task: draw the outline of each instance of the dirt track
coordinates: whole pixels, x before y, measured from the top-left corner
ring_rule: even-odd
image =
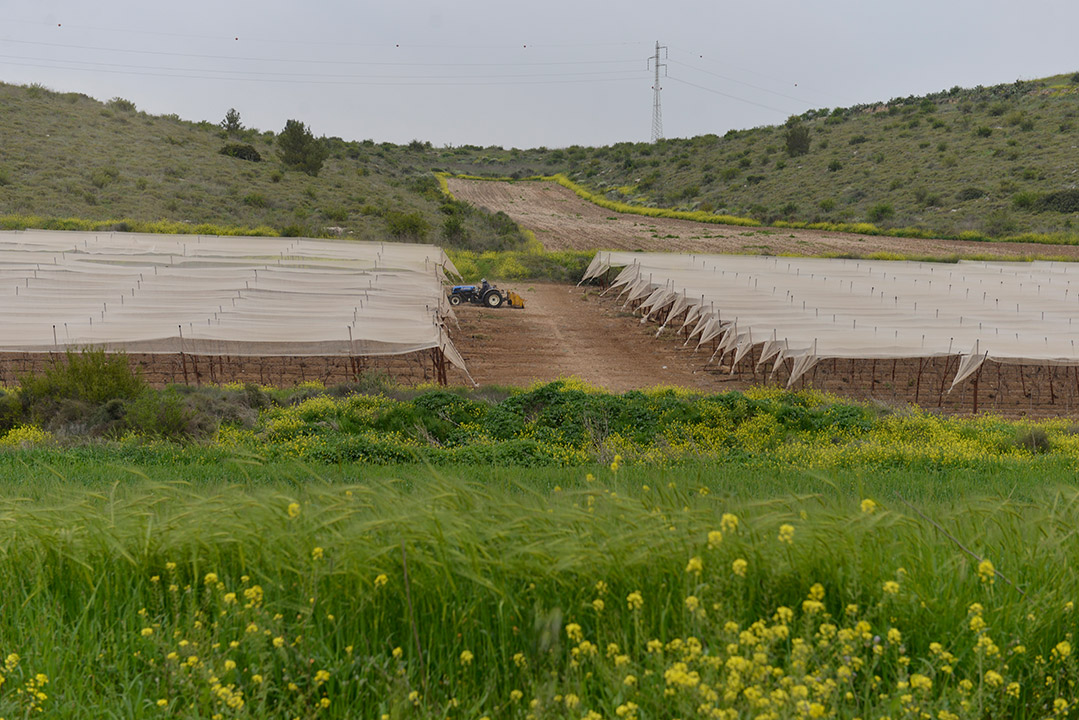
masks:
[[[1019,243],[991,243],[948,240],[924,240],[781,228],[758,228],[705,224],[688,221],[617,213],[586,202],[567,189],[552,182],[533,181],[509,182],[475,181],[448,178],[449,188],[456,197],[494,212],[502,211],[524,227],[532,230],[547,249],[593,250],[597,249],[690,252],[773,254],[792,253],[812,255],[852,253],[863,254],[886,251],[918,256],[974,256],[987,254],[1012,257],[1067,257],[1079,260],[1079,246],[1061,246]]]
[[[639,319],[619,310],[618,304],[596,298],[596,291],[565,285],[535,283],[517,286],[526,302],[525,310],[504,308],[496,310],[467,305],[456,310],[462,328],[453,332],[454,342],[462,354],[474,379],[481,384],[523,385],[537,380],[548,381],[572,375],[617,392],[663,384],[671,384],[700,389],[717,389],[724,384],[711,372],[702,371],[708,354],[690,352],[668,333],[655,339],[656,325],[640,325]]]

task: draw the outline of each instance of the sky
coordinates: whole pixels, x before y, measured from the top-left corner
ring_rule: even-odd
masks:
[[[0,0],[0,81],[83,93],[102,100],[123,96],[145,112],[218,122],[234,107],[247,127],[280,131],[288,119],[302,120],[317,135],[400,143],[418,139],[440,146],[558,147],[650,141],[652,129],[655,45],[661,43],[661,101],[663,137],[686,137],[785,122],[787,117],[813,108],[840,107],[961,87],[998,84],[1079,70],[1074,31],[1079,25],[1079,4],[1071,0],[908,0],[888,3],[872,0],[621,1],[567,0],[458,0],[454,3],[419,0],[309,0],[303,3],[283,0],[184,0]]]

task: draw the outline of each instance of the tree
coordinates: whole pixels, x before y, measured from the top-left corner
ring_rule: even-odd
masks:
[[[809,130],[801,121],[797,116],[791,116],[787,121],[785,125],[785,136],[786,148],[789,156],[794,157],[808,153],[810,146],[810,135]]]
[[[281,160],[287,166],[294,167],[314,176],[318,174],[329,152],[324,143],[314,137],[308,127],[299,121],[290,119],[281,133],[277,136],[277,143],[281,153]]]
[[[234,108],[230,108],[226,114],[224,119],[220,124],[227,135],[232,136],[238,136],[244,129],[240,119],[240,113]]]

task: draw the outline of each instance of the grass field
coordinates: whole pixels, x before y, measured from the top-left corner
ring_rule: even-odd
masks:
[[[1069,424],[946,419],[770,390],[710,397],[668,390],[611,396],[573,382],[469,392],[372,386],[353,396],[335,389],[204,389],[160,403],[214,416],[212,435],[163,438],[157,426],[123,427],[117,400],[95,399],[110,408],[113,425],[92,426],[100,410],[35,403],[28,408],[65,407],[29,426],[13,417],[16,398],[47,392],[30,380],[3,397],[10,428],[0,443],[0,717],[115,718],[730,718],[1069,717],[1073,714],[1079,502],[1075,484],[1079,447]],[[711,451],[686,453],[678,438],[713,442]],[[144,388],[125,407],[155,407]]]

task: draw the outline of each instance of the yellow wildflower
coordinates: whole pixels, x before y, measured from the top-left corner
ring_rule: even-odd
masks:
[[[778,540],[792,545],[795,528],[789,524],[784,524],[779,527]]]
[[[990,560],[986,559],[980,562],[977,570],[982,583],[993,584],[995,580],[995,569],[993,564]]]
[[[224,670],[229,671],[235,669],[236,665],[235,661],[229,659],[224,662]]]
[[[713,530],[708,533],[707,542],[709,549],[717,549],[722,542],[723,538],[722,532],[718,530]]]
[[[592,601],[592,606],[596,612],[602,612],[605,608],[605,604],[603,600],[599,598]]]
[[[875,512],[879,505],[871,499],[867,498],[861,501],[860,508],[863,513],[871,513]]]
[[[464,650],[460,655],[460,662],[462,666],[467,666],[471,664],[473,660],[474,656],[472,652],[468,650]]]
[[[685,572],[700,575],[703,568],[703,564],[701,558],[698,556],[694,556],[688,561]]]
[[[741,558],[738,558],[732,562],[732,572],[739,577],[745,577],[746,575],[748,564],[746,560]]]
[[[251,681],[256,684],[260,684],[263,682],[263,678],[261,674],[255,674],[251,676]]]
[[[316,546],[312,551],[312,559],[317,560],[323,559],[324,555],[324,551],[322,547]]]
[[[1062,641],[1055,646],[1051,652],[1051,654],[1055,660],[1063,660],[1069,656],[1070,656],[1072,649],[1070,643],[1066,641]]]
[[[278,636],[273,638],[272,643],[273,647],[280,648],[284,646],[285,642],[284,638],[282,636]]]
[[[301,506],[297,502],[293,502],[288,504],[287,509],[287,513],[290,518],[295,518],[299,516],[301,511]]]
[[[384,586],[388,583],[388,578],[386,574],[380,574],[375,577],[374,584],[375,588],[380,588]]]
[[[640,610],[643,606],[643,597],[639,591],[633,591],[627,597],[627,605],[629,609],[635,611]]]
[[[622,459],[620,455],[616,454],[613,459],[610,465],[611,472],[617,472],[621,464]]]
[[[900,589],[899,583],[893,580],[889,580],[884,582],[883,586],[883,590],[886,594],[897,595]]]
[[[515,689],[510,691],[510,698],[511,702],[516,702],[522,699],[523,695],[522,691]]]
[[[144,637],[148,637],[153,635],[154,631],[152,627],[143,627],[140,634]]]
[[[733,533],[737,531],[739,523],[739,518],[735,515],[731,513],[725,513],[721,516],[720,527],[723,532],[729,533]]]
[[[219,579],[216,573],[210,572],[205,575],[204,580],[204,584],[209,585],[215,585],[218,583]]]
[[[583,638],[583,634],[580,625],[576,623],[570,623],[566,625],[565,630],[568,638],[574,642],[580,642]]]

